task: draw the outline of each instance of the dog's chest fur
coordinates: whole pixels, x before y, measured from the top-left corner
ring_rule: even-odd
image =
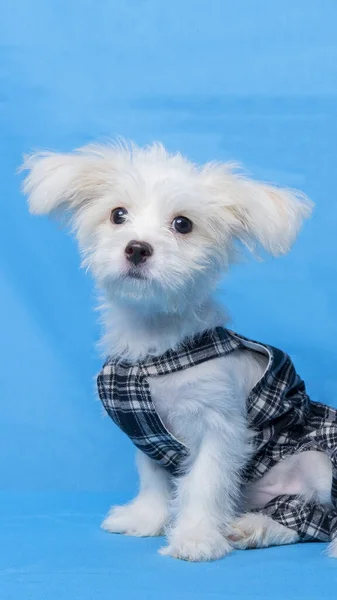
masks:
[[[246,412],[246,400],[251,390],[262,376],[268,362],[268,358],[255,352],[237,350],[229,355],[204,362],[199,365],[178,372],[149,379],[151,395],[157,411],[162,421],[171,434],[188,447],[191,452],[197,449],[206,430],[223,428],[228,424],[234,424],[237,417],[241,418]]]

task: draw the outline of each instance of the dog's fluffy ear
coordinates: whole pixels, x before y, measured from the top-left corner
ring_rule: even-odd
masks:
[[[68,209],[72,211],[91,201],[97,190],[99,183],[99,168],[95,170],[94,158],[78,154],[61,154],[49,152],[27,155],[20,170],[29,172],[23,183],[22,190],[27,195],[30,211],[34,214],[48,214],[61,209]]]
[[[216,196],[218,205],[223,212],[223,217],[232,235],[245,243],[250,247],[256,243],[261,245],[266,251],[275,256],[286,254],[295,240],[304,219],[309,217],[312,211],[313,203],[302,193],[296,190],[279,188],[266,184],[250,180],[236,173],[232,165],[207,165],[204,171],[204,175],[212,194]]]

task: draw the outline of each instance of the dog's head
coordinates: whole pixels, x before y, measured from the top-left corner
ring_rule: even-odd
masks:
[[[110,295],[133,301],[147,302],[178,309],[180,303],[194,303],[202,299],[216,283],[233,258],[233,250],[238,239],[251,246],[259,244],[269,253],[276,256],[288,251],[304,218],[310,214],[311,205],[302,194],[252,181],[239,174],[232,164],[207,164],[199,168],[178,154],[169,154],[159,143],[143,149],[133,146],[88,146],[72,154],[43,153],[29,156],[22,167],[30,172],[24,182],[24,191],[29,197],[30,211],[35,214],[59,213],[64,210],[71,218],[84,258],[83,264],[90,268],[99,285]]]

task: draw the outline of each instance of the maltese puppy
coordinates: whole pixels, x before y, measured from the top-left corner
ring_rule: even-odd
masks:
[[[210,163],[198,168],[179,154],[170,154],[158,143],[142,149],[134,145],[88,146],[70,154],[40,153],[26,158],[23,168],[29,171],[23,186],[33,214],[68,214],[78,241],[85,267],[90,268],[104,299],[102,306],[105,329],[103,341],[107,360],[98,378],[99,394],[108,413],[136,445],[141,492],[129,505],[112,508],[101,526],[107,531],[136,536],[155,536],[166,533],[167,544],[160,553],[188,560],[212,560],[226,555],[234,547],[245,548],[297,542],[301,536],[300,528],[261,510],[276,498],[300,498],[302,504],[313,500],[327,508],[331,504],[332,465],[326,453],[292,439],[288,453],[281,442],[294,420],[285,419],[280,431],[280,407],[306,406],[309,401],[288,357],[277,350],[247,340],[225,328],[226,316],[212,295],[221,277],[235,259],[238,240],[253,250],[258,245],[274,257],[288,252],[304,219],[310,215],[311,204],[302,194],[249,180],[237,171],[235,165]],[[277,434],[275,446],[283,452],[267,453]],[[285,396],[285,387],[293,393]]]

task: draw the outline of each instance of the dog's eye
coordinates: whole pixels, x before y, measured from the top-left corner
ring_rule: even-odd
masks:
[[[178,216],[172,221],[172,226],[175,230],[176,231],[181,234],[186,234],[191,232],[193,227],[193,224],[191,220],[186,217],[182,216]]]
[[[110,220],[112,222],[115,224],[121,224],[125,222],[128,212],[125,208],[121,207],[117,207],[111,211]]]

